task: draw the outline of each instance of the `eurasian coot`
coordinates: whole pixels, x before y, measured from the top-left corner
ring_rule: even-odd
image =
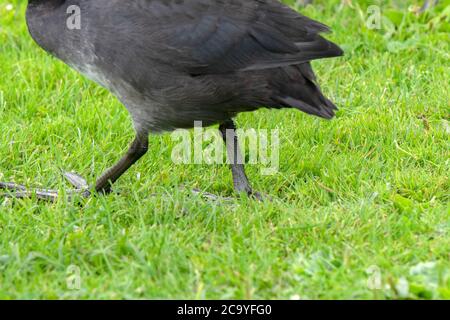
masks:
[[[197,120],[207,126],[219,124],[230,155],[237,157],[237,136],[225,134],[236,129],[232,119],[240,112],[252,111],[262,107],[271,108],[295,108],[309,114],[328,119],[333,118],[336,106],[322,94],[309,61],[316,59],[340,56],[344,53],[338,46],[319,35],[330,30],[325,25],[302,15],[276,0],[29,0],[27,12],[27,22],[31,36],[45,50],[114,93],[130,112],[137,135],[125,156],[97,180],[94,191],[105,193],[110,192],[111,186],[123,173],[147,152],[149,133],[169,131],[179,128],[192,128]],[[237,191],[255,195],[244,172],[244,166],[231,160],[234,185]],[[17,191],[16,196],[27,196],[34,194],[41,198],[55,200],[58,192],[41,190],[29,191],[16,184],[0,184],[4,188]],[[79,8],[79,28],[69,28],[67,24],[69,9]],[[83,189],[84,180],[72,174],[71,182]],[[84,195],[91,194],[84,189]]]

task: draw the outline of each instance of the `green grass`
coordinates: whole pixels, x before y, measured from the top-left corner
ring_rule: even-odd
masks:
[[[281,140],[279,174],[261,177],[258,165],[248,166],[248,174],[256,189],[272,196],[274,201],[262,203],[244,198],[227,203],[207,201],[178,189],[182,185],[228,196],[233,194],[230,170],[226,166],[174,165],[170,157],[173,144],[170,135],[151,136],[149,154],[119,180],[116,186],[121,195],[100,196],[84,201],[82,206],[63,198],[53,205],[32,200],[0,200],[0,298],[256,298],[336,298],[341,299],[450,298],[449,118],[449,79],[448,0],[420,18],[408,11],[406,2],[376,1],[396,29],[368,30],[364,18],[369,1],[360,1],[352,7],[340,5],[340,0],[322,0],[302,12],[330,25],[335,32],[328,36],[346,49],[345,58],[313,62],[325,93],[341,107],[337,119],[328,122],[292,110],[274,111],[263,110],[238,116],[238,125],[243,128],[279,129]],[[0,181],[13,181],[32,186],[67,187],[60,170],[75,170],[94,182],[97,176],[121,156],[134,136],[127,111],[107,92],[40,50],[28,36],[24,20],[25,1],[0,0]],[[67,285],[73,264],[81,271],[81,290],[70,290]],[[371,269],[379,270],[383,287],[375,290],[366,284],[373,276]],[[13,4],[13,10],[6,10],[7,3]]]

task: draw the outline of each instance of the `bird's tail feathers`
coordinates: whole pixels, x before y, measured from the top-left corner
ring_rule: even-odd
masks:
[[[316,79],[309,62],[301,65],[295,66],[297,70],[293,81],[291,76],[291,80],[279,85],[279,89],[276,95],[272,98],[280,107],[295,108],[309,114],[318,116],[326,119],[330,119],[334,117],[335,113],[338,108],[329,99],[325,97],[321,91],[320,86],[316,83]]]

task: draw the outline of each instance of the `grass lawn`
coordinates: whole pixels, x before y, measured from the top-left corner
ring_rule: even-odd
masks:
[[[335,120],[325,121],[293,110],[273,111],[264,110],[239,116],[236,121],[241,128],[279,129],[280,135],[280,169],[274,176],[261,176],[260,165],[249,165],[247,171],[255,189],[273,197],[273,201],[259,202],[244,197],[230,202],[205,200],[179,189],[180,185],[226,196],[233,195],[230,169],[224,165],[175,165],[171,160],[171,150],[175,143],[169,134],[150,137],[150,153],[117,182],[115,188],[120,194],[94,197],[79,204],[62,198],[56,204],[0,198],[0,298],[101,298],[303,298],[345,299],[450,298],[449,113],[449,1],[442,1],[438,7],[419,17],[407,9],[414,1],[372,1],[382,7],[382,30],[366,28],[368,1],[353,1],[353,6],[340,6],[340,0],[320,0],[301,11],[331,26],[335,33],[328,35],[345,49],[346,57],[314,62],[323,90],[341,108]],[[123,154],[134,134],[128,112],[112,95],[45,53],[28,36],[24,18],[26,1],[0,0],[0,180],[63,189],[68,187],[60,170],[77,171],[91,182]]]

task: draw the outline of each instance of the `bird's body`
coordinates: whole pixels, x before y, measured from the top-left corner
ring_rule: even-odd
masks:
[[[229,152],[232,157],[238,152],[232,119],[240,112],[251,111],[262,107],[273,108],[295,108],[310,114],[329,119],[333,117],[336,107],[321,92],[310,64],[311,60],[342,55],[341,48],[319,35],[329,30],[326,26],[303,16],[276,0],[29,0],[27,22],[30,33],[36,42],[45,50],[113,92],[130,112],[136,131],[136,138],[128,152],[120,161],[97,180],[95,191],[108,192],[112,184],[148,150],[148,133],[193,127],[195,122],[201,121],[204,126],[219,124]],[[236,190],[252,193],[242,165],[231,159]],[[71,28],[68,24],[73,14],[78,14],[79,27]],[[226,137],[226,130],[232,130],[234,137]]]
[[[28,7],[27,18],[30,33],[39,45],[80,72],[107,88],[116,95],[128,109],[137,128],[151,131],[161,131],[193,127],[195,121],[203,121],[204,125],[220,123],[235,116],[238,112],[254,110],[261,107],[296,107],[310,113],[329,118],[333,115],[334,106],[322,96],[315,83],[309,60],[340,55],[340,49],[320,36],[319,32],[328,31],[325,26],[300,15],[275,0],[143,0],[123,1],[101,0],[35,0]],[[72,5],[79,6],[81,15],[80,29],[70,29],[65,26],[69,15],[66,9]]]

